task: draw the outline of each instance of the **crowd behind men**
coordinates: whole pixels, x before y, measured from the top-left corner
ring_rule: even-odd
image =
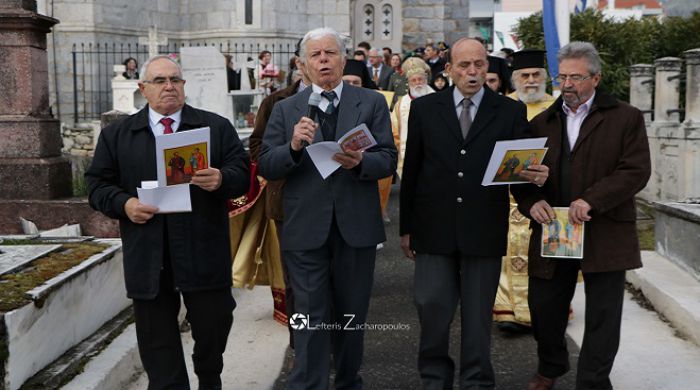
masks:
[[[634,195],[643,188],[650,175],[649,152],[643,118],[640,111],[600,90],[601,68],[600,56],[590,43],[572,42],[558,52],[560,98],[546,94],[547,74],[541,49],[489,55],[481,40],[462,37],[450,46],[440,41],[402,56],[388,48],[372,48],[363,41],[347,57],[343,38],[330,28],[310,30],[299,43],[295,61],[299,79],[280,90],[270,52],[260,53],[261,66],[255,72],[269,94],[259,110],[249,156],[270,183],[267,189],[267,217],[276,220],[287,287],[290,344],[296,351],[287,389],[328,389],[332,364],[337,389],[362,389],[363,331],[339,329],[332,324],[366,324],[377,248],[385,239],[380,183],[397,174],[400,185],[400,243],[405,256],[415,263],[414,300],[421,329],[417,368],[424,389],[452,389],[456,373],[459,389],[495,388],[497,379],[491,364],[491,320],[516,325],[502,327],[509,331],[531,327],[536,341],[539,363],[527,390],[548,390],[569,370],[565,336],[571,299],[579,271],[583,273],[586,295],[586,325],[577,372],[576,389],[613,389],[609,379],[619,342],[625,270],[641,266],[635,223]],[[186,105],[180,64],[165,55],[147,60],[137,77],[148,107],[102,131],[87,178],[91,206],[121,223],[127,291],[134,302],[139,352],[149,378],[149,389],[189,389],[176,319],[182,295],[195,342],[193,359],[200,389],[221,389],[222,356],[233,318],[226,200],[244,194],[249,184],[249,161],[235,130],[224,118]],[[211,164],[193,173],[190,189],[193,207],[190,213],[160,214],[157,208],[140,203],[135,190],[144,181],[156,179],[154,137],[204,126],[212,130]],[[547,136],[548,155],[519,173],[525,184],[506,186],[481,186],[481,180],[496,141]],[[585,225],[584,261],[541,257],[539,248],[542,225],[554,219],[553,207],[568,207],[568,222]],[[360,124],[365,124],[378,144],[364,151],[345,149],[332,157],[341,168],[322,180],[306,148],[319,141],[335,141]],[[461,310],[460,363],[458,368],[448,353],[450,325],[458,304]],[[516,249],[508,232],[515,207],[530,223]],[[515,304],[510,258],[520,258],[520,297]],[[513,309],[500,319],[498,295]],[[389,100],[370,89],[394,92]],[[295,322],[299,312],[305,316],[304,327]]]

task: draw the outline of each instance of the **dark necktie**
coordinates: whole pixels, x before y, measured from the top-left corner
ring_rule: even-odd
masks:
[[[172,125],[175,121],[171,118],[167,117],[163,117],[159,122],[164,125],[164,134],[172,134],[173,132]]]
[[[337,96],[335,92],[333,91],[325,91],[320,94],[329,101],[329,104],[325,110],[326,115],[327,114],[332,114],[335,108],[334,104],[334,100],[335,100]]]
[[[466,139],[471,125],[472,123],[472,119],[470,113],[470,107],[472,103],[469,98],[464,98],[461,103],[463,107],[459,117],[459,121],[462,135],[464,140]]]

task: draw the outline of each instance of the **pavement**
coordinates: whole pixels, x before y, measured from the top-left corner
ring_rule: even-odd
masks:
[[[652,252],[642,253],[648,267],[627,274],[632,285],[625,297],[620,350],[616,359],[611,378],[615,389],[655,390],[699,389],[700,377],[700,346],[694,343],[693,331],[700,328],[700,322],[691,322],[700,312],[700,282],[686,279]],[[366,389],[391,390],[408,390],[421,388],[416,363],[419,327],[412,299],[413,264],[401,254],[398,237],[398,192],[395,186],[389,205],[390,223],[386,224],[388,240],[377,255],[373,292],[369,310],[368,324],[393,324],[393,330],[368,330],[365,334],[365,358],[361,373]],[[238,303],[225,357],[222,388],[252,390],[283,389],[292,363],[292,352],[287,348],[288,334],[286,328],[273,320],[270,289],[262,286],[251,290],[234,289],[234,295]],[[113,389],[139,390],[148,388],[145,375],[139,372],[133,332],[129,329],[112,344],[121,345],[121,355],[111,355],[112,345],[86,366],[84,374],[73,380],[71,389]],[[515,335],[505,334],[493,327],[492,354],[498,390],[522,390],[537,367],[536,345],[530,333]],[[572,370],[557,381],[556,390],[574,389],[576,363],[585,320],[585,297],[581,283],[572,302],[574,313],[567,332]],[[125,378],[132,381],[129,385],[99,386],[76,386],[80,378],[90,374],[97,375],[98,363],[111,360],[136,360],[112,375],[120,380],[111,379],[110,383],[124,383]],[[450,350],[458,367],[459,333],[459,310],[453,324]],[[192,387],[197,388],[189,357],[192,350],[191,336],[188,331],[183,337]],[[651,309],[651,304],[662,306],[663,316]],[[641,289],[651,302],[634,289]],[[663,278],[656,277],[661,269]],[[130,349],[123,347],[130,342]]]

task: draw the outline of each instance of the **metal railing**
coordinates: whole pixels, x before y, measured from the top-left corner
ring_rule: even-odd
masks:
[[[148,47],[144,45],[125,43],[82,43],[73,45],[72,52],[73,122],[77,123],[99,119],[102,113],[111,110],[112,106],[111,81],[114,76],[113,65],[122,64],[126,58],[132,57],[136,59],[140,67],[148,58]],[[279,69],[289,73],[289,63],[294,53],[296,47],[292,44],[269,44],[230,42],[222,43],[175,43],[159,46],[159,54],[179,54],[181,47],[213,46],[218,48],[221,53],[239,59],[254,61],[258,64],[258,54],[265,49],[272,53],[272,61]]]

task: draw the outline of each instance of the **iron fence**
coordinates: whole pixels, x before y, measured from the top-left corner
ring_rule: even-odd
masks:
[[[139,65],[145,62],[149,58],[148,46],[144,45],[125,43],[81,43],[72,45],[72,58],[73,116],[74,123],[99,119],[101,113],[111,110],[112,105],[111,81],[114,76],[113,65],[122,64],[126,58],[132,57],[136,59]],[[181,47],[191,47],[210,46],[217,47],[222,54],[229,55],[239,60],[246,60],[258,63],[258,55],[261,51],[266,50],[272,52],[272,62],[281,69],[288,73],[289,63],[295,51],[295,45],[290,43],[280,44],[240,43],[231,41],[215,43],[175,43],[159,46],[159,54],[179,54]]]

